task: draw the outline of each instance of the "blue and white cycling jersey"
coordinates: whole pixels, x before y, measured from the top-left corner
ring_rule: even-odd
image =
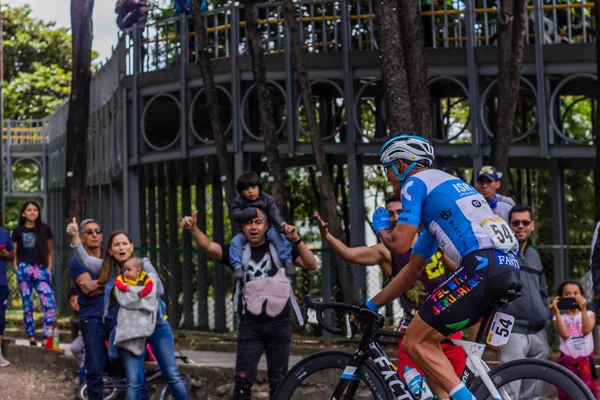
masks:
[[[457,178],[440,170],[428,169],[417,173],[406,180],[401,191],[402,211],[397,222],[417,226],[422,223],[426,229],[415,244],[412,251],[428,261],[440,246],[457,266],[461,265],[462,258],[473,251],[493,248],[507,252],[517,248],[517,240],[505,221],[492,211],[484,197],[475,190],[472,186]]]

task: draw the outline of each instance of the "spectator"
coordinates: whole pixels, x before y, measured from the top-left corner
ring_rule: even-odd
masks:
[[[104,322],[103,320],[104,308],[104,287],[97,282],[99,276],[96,272],[90,271],[78,261],[76,257],[72,256],[70,262],[70,273],[78,292],[78,301],[80,325],[86,356],[84,360],[88,390],[88,396],[90,400],[102,399],[103,383],[102,378],[106,369],[105,356],[105,347],[104,343],[108,338],[108,334],[116,322],[116,315],[109,314]],[[93,219],[84,219],[79,226],[79,231],[83,248],[90,256],[102,258],[102,247],[103,233],[98,223]]]
[[[501,184],[502,173],[492,166],[483,166],[477,174],[476,181],[476,188],[479,193],[483,195],[492,210],[506,221],[508,221],[508,215],[510,210],[515,204],[512,198],[495,193],[500,188]]]
[[[389,279],[393,279],[405,267],[409,260],[411,252],[399,255],[391,253],[382,242],[371,246],[349,247],[329,232],[327,223],[322,220],[319,214],[315,212],[314,217],[318,224],[322,240],[329,243],[334,254],[344,260],[360,265],[368,266],[378,264]],[[452,272],[456,269],[455,264],[439,249],[434,255],[416,283],[404,294],[399,297],[398,301],[404,312],[399,331],[405,331],[409,324],[431,292],[447,279],[446,270]],[[458,346],[442,344],[442,349],[452,364],[457,375],[461,376],[466,364],[466,357],[464,351]],[[385,207],[390,215],[391,229],[395,227],[399,215],[402,210],[402,204],[399,196],[391,195],[386,198]],[[403,372],[405,367],[416,368],[421,374],[425,374],[410,358],[402,348],[400,339],[398,346],[398,370]],[[429,381],[432,391],[441,399],[447,398],[448,394],[443,392],[433,381]],[[448,337],[452,339],[463,339],[462,331],[459,331]]]
[[[509,212],[508,216],[511,227],[519,243],[518,261],[520,266],[521,288],[522,296],[504,306],[499,310],[515,317],[515,322],[508,343],[500,349],[500,364],[514,360],[528,358],[546,359],[549,352],[548,342],[545,327],[550,318],[550,311],[548,305],[547,284],[539,254],[534,248],[528,245],[528,241],[535,227],[534,217],[530,207],[526,205],[516,205]],[[532,385],[521,387],[521,381],[511,383],[512,393],[521,393],[520,398],[532,398],[536,396],[535,389]]]
[[[79,335],[80,327],[78,297],[78,292],[76,287],[69,292],[69,304],[73,311],[70,322],[70,327],[72,342],[70,349],[79,368],[79,379],[82,384],[85,380],[84,351],[84,342],[82,336]]]
[[[12,231],[12,239],[16,255],[13,262],[13,268],[17,275],[17,279],[23,302],[23,314],[26,334],[30,341],[30,345],[36,346],[35,336],[33,296],[34,288],[37,293],[44,312],[43,325],[43,338],[45,339],[49,328],[54,327],[55,317],[55,304],[51,271],[54,260],[54,244],[52,231],[50,227],[42,221],[40,206],[33,200],[26,200],[21,208],[18,226]]]
[[[240,320],[238,329],[235,382],[233,400],[251,399],[252,387],[257,376],[257,367],[264,349],[266,354],[271,397],[287,371],[290,353],[292,330],[288,300],[295,303],[289,280],[284,273],[285,269],[277,251],[267,238],[266,233],[269,228],[265,214],[257,208],[256,215],[241,225],[241,229],[248,243],[244,246],[243,263],[245,284],[243,289],[246,301],[233,303]],[[189,231],[198,248],[205,252],[210,258],[232,267],[230,256],[229,246],[212,242],[196,225],[197,210],[192,217],[184,217],[181,222],[181,227]],[[293,260],[301,267],[307,270],[317,270],[317,262],[312,252],[303,242],[294,226],[288,226],[285,237],[294,243],[292,251]],[[274,292],[291,294],[284,296],[275,296]],[[269,303],[267,310],[263,311],[264,301]],[[267,285],[265,279],[271,279]],[[294,307],[298,313],[300,308]],[[302,316],[297,314],[300,321]]]
[[[236,183],[236,190],[240,194],[233,199],[231,206],[231,218],[238,224],[243,224],[252,218],[256,217],[258,208],[262,211],[268,219],[267,223],[273,224],[273,228],[269,228],[266,233],[266,239],[274,246],[278,253],[279,259],[283,261],[285,266],[286,274],[290,276],[295,274],[295,267],[292,258],[292,247],[284,236],[286,225],[282,218],[274,197],[264,192],[262,182],[260,177],[257,173],[250,171],[240,175]],[[246,243],[246,239],[243,233],[238,233],[231,241],[229,258],[234,270],[234,278],[238,279],[242,277],[242,252],[243,248]]]
[[[0,367],[5,367],[11,364],[2,356],[2,339],[5,327],[5,315],[8,302],[9,289],[7,279],[7,261],[10,262],[14,260],[13,244],[8,231],[0,226]]]
[[[593,357],[594,353],[594,344],[592,334],[592,330],[595,323],[595,313],[587,308],[587,303],[582,286],[574,281],[568,281],[561,284],[557,291],[557,295],[551,304],[555,315],[553,316],[554,326],[560,337],[560,356],[557,362],[577,375],[588,387],[596,399],[598,398],[598,386]],[[568,400],[569,398],[564,392],[558,390],[559,400]],[[572,300],[571,305],[562,305],[560,299]],[[567,311],[561,314],[562,309]]]

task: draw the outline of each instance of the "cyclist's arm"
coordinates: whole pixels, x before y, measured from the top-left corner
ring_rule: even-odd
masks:
[[[381,240],[385,247],[391,251],[398,254],[403,254],[409,251],[411,248],[414,238],[418,231],[417,226],[409,225],[410,224],[397,223],[393,230],[386,229],[382,229],[379,234]]]
[[[372,300],[376,305],[381,306],[389,304],[396,298],[404,293],[418,280],[429,261],[438,249],[439,244],[436,238],[429,231],[424,231],[419,238],[413,247],[409,263],[402,269],[394,280],[389,284],[378,294]]]

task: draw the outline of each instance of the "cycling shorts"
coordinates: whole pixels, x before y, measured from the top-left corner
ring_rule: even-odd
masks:
[[[450,361],[457,376],[461,377],[466,365],[466,356],[462,347],[450,344],[445,344],[441,343],[441,348],[446,356]],[[402,348],[402,338],[398,345],[398,370],[403,372],[405,367],[416,368],[422,376],[424,373],[408,355]],[[459,340],[463,338],[462,332],[460,331],[449,336],[448,339],[457,339]]]
[[[511,253],[505,253],[492,249],[473,251],[463,258],[461,266],[444,282],[434,289],[418,312],[419,316],[429,325],[446,337],[476,323],[480,318],[489,304],[504,295],[508,289],[520,287],[519,265],[515,256]]]

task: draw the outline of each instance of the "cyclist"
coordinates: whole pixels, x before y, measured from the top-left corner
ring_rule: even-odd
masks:
[[[440,348],[440,342],[446,337],[477,322],[488,305],[510,288],[516,288],[519,284],[518,262],[514,254],[518,241],[505,221],[493,213],[483,196],[467,183],[440,170],[430,169],[434,159],[434,150],[429,141],[415,135],[402,135],[393,138],[383,145],[379,156],[387,176],[397,195],[401,195],[403,208],[395,227],[391,229],[389,213],[381,207],[373,214],[373,228],[388,249],[397,254],[406,253],[411,247],[413,239],[422,223],[425,229],[413,247],[409,262],[389,285],[364,305],[374,311],[392,301],[411,287],[421,274],[431,257],[440,247],[459,268],[432,292],[407,329],[402,347],[425,373],[456,400],[475,399],[454,372],[451,364]]]
[[[381,243],[370,246],[349,247],[329,232],[327,223],[323,221],[318,213],[314,212],[313,216],[318,224],[322,240],[327,241],[335,255],[347,261],[366,266],[378,264],[389,279],[393,280],[409,261],[410,251],[404,254],[393,254]],[[404,312],[399,331],[404,332],[431,291],[439,286],[456,268],[455,264],[439,249],[429,261],[425,269],[414,285],[397,299]],[[451,344],[442,344],[441,347],[445,354],[451,362],[457,375],[462,374],[466,364],[466,357],[462,348]],[[398,195],[390,195],[385,200],[385,208],[389,212],[392,229],[394,227],[402,210],[402,204]],[[409,357],[402,348],[402,340],[399,340],[398,353],[398,369],[403,372],[406,366],[410,368],[418,367]],[[431,385],[434,393],[441,399],[448,399],[448,394]],[[452,339],[463,339],[461,330],[448,337]]]

